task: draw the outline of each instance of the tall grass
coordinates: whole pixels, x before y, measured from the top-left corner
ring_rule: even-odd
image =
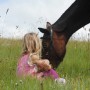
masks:
[[[30,78],[22,79],[17,78],[16,73],[17,62],[21,53],[22,49],[22,42],[21,40],[17,40],[11,39],[12,40],[6,39],[1,38],[0,41],[0,90],[90,90],[90,42],[86,42],[70,41],[69,42],[67,45],[67,50],[66,55],[63,61],[59,66],[57,69],[58,74],[59,72],[60,77],[64,77],[65,78],[67,82],[66,85],[64,85],[58,84],[53,81],[49,78],[42,81],[39,81],[35,79]]]

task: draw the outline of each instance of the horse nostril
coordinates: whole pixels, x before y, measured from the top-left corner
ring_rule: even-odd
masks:
[[[46,52],[46,55],[48,55],[48,52]]]

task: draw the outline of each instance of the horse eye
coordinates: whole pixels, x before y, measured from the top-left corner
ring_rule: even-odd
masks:
[[[47,46],[45,45],[42,47],[47,48]]]
[[[47,46],[46,42],[43,42],[43,46],[46,50]]]
[[[42,46],[45,48],[48,46],[45,44]]]

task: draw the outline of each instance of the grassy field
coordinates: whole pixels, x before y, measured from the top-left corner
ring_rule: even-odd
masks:
[[[39,81],[35,79],[29,78],[24,79],[20,79],[16,77],[16,71],[17,61],[21,53],[22,49],[22,41],[20,40],[10,40],[1,38],[0,41],[0,90],[90,90],[90,42],[86,42],[70,41],[69,42],[67,46],[67,52],[65,57],[63,61],[58,68],[57,71],[58,72],[60,76],[65,78],[67,82],[65,85],[61,85],[56,83],[49,78],[43,81]]]

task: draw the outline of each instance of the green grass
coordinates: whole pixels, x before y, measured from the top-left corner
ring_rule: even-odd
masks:
[[[90,90],[90,42],[86,42],[70,41],[69,42],[67,45],[67,52],[63,61],[59,66],[57,69],[57,73],[58,72],[60,76],[65,78],[67,82],[66,85],[61,85],[56,83],[49,78],[43,81],[39,81],[35,79],[30,78],[22,79],[17,78],[16,73],[17,62],[19,58],[22,51],[22,41],[20,40],[15,40],[3,39],[4,38],[0,39],[0,90]]]

